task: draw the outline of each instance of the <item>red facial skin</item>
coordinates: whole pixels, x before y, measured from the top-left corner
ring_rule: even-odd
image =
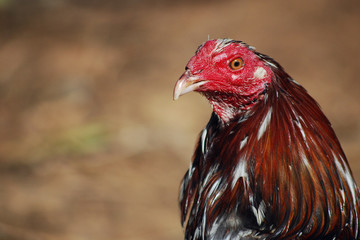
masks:
[[[226,121],[233,116],[239,111],[246,110],[250,108],[255,100],[259,99],[261,93],[265,90],[267,85],[271,83],[272,76],[272,72],[269,67],[264,64],[247,46],[237,43],[231,43],[222,48],[217,40],[212,40],[206,42],[188,62],[187,67],[193,76],[195,76],[202,80],[207,80],[206,83],[195,90],[205,95],[208,99],[217,115]],[[236,70],[231,69],[230,64],[235,58],[241,58],[243,61],[243,65],[240,69]],[[258,68],[263,68],[259,71],[262,72],[261,77],[254,74]]]

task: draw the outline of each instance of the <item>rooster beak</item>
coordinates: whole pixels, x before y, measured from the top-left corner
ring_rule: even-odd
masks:
[[[183,95],[189,92],[197,90],[197,89],[208,81],[200,79],[198,76],[191,75],[190,70],[186,70],[182,76],[180,77],[176,83],[173,94],[173,99],[176,100],[182,95]]]

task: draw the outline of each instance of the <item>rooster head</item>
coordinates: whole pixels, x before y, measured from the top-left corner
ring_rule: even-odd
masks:
[[[217,39],[207,41],[198,48],[195,54],[188,63],[185,71],[176,84],[174,91],[174,100],[178,99],[183,94],[193,91],[199,92],[206,96],[210,102],[215,112],[222,119],[226,121],[230,119],[241,111],[251,108],[257,101],[261,99],[271,81],[273,74],[270,66],[264,62],[254,50],[255,49],[241,42],[228,39]]]

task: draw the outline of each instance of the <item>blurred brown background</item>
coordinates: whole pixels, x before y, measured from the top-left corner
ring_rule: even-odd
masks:
[[[177,198],[179,183],[188,166],[198,132],[205,126],[211,111],[205,99],[194,93],[185,96],[175,103],[172,99],[172,88],[199,44],[210,38],[227,37],[245,41],[279,61],[295,80],[301,83],[320,104],[331,121],[347,155],[356,179],[360,184],[360,84],[359,80],[360,58],[360,1],[309,1],[192,1],[138,0],[134,1],[56,0],[0,0],[0,239],[67,239],[71,240],[94,239],[182,239]]]

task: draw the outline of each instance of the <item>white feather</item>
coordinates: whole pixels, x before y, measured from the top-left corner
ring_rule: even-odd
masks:
[[[202,153],[205,154],[205,143],[207,135],[207,130],[206,128],[202,131],[201,140],[201,145]]]
[[[270,122],[272,113],[272,108],[271,106],[266,115],[266,116],[263,121],[259,129],[258,134],[258,140],[260,139],[266,130]]]
[[[248,136],[246,136],[240,143],[240,150],[247,144]]]
[[[260,205],[259,206],[257,210],[254,206],[252,206],[252,210],[256,218],[257,222],[259,226],[261,225],[265,217],[265,205],[264,201],[261,201]]]
[[[247,167],[246,161],[244,159],[240,159],[240,160],[233,173],[232,187],[233,189],[240,177],[244,178],[244,180],[247,184],[248,178],[248,174],[246,169]]]

